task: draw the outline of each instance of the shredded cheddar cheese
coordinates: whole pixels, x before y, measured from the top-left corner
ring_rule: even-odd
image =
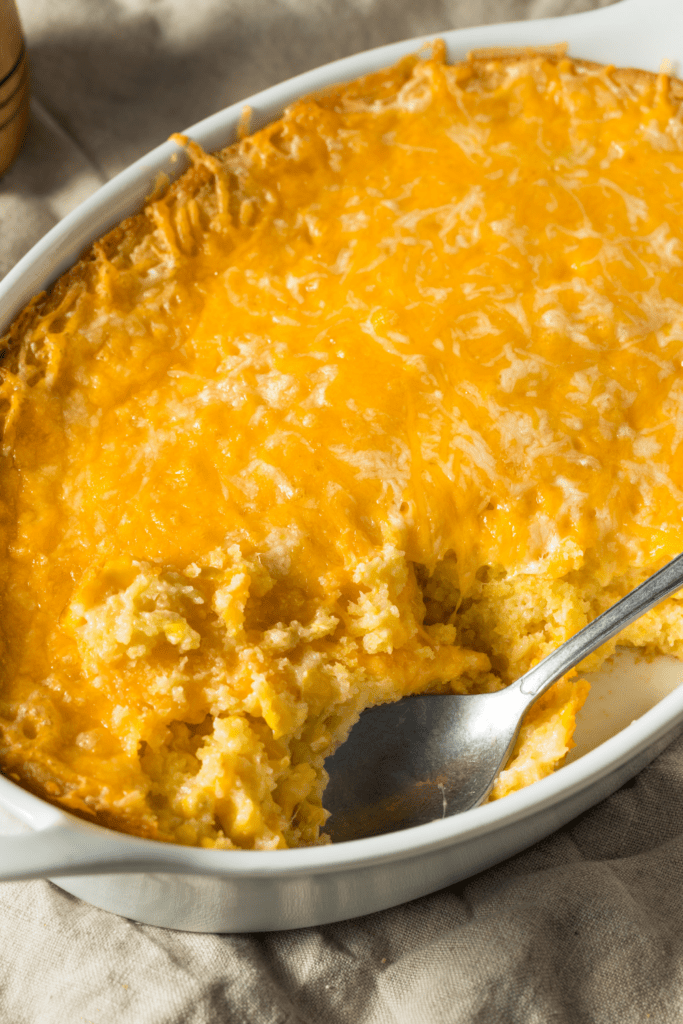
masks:
[[[115,828],[182,844],[263,849],[324,842],[324,764],[365,706],[422,690],[495,690],[519,675],[683,547],[683,88],[666,77],[599,67],[549,54],[446,65],[438,43],[431,54],[292,105],[279,121],[213,156],[184,139],[193,165],[174,185],[98,243],[48,294],[36,297],[5,336],[2,369],[0,758],[4,771],[38,793]],[[588,684],[566,676],[533,708],[493,797],[540,779],[562,761]],[[620,635],[620,643],[683,657],[683,606],[673,597]],[[614,649],[613,642],[581,667],[596,668]]]

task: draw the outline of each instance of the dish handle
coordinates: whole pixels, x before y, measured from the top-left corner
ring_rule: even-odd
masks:
[[[28,833],[0,837],[0,881],[14,881],[86,874],[131,873],[145,871],[192,872],[192,849],[125,835],[80,820],[61,816],[44,828]]]

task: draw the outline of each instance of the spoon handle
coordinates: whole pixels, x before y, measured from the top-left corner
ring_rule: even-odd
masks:
[[[591,622],[512,684],[521,693],[534,699],[539,696],[581,660],[665,598],[683,587],[683,554],[679,554],[661,569]]]

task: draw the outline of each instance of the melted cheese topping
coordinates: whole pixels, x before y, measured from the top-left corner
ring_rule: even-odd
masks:
[[[3,374],[1,756],[5,771],[40,793],[118,828],[177,842],[262,849],[320,841],[325,757],[342,741],[363,706],[428,688],[494,690],[521,673],[683,547],[683,134],[678,87],[666,79],[540,58],[445,66],[439,45],[431,55],[293,105],[281,120],[214,157],[189,144],[193,167],[177,184],[102,241],[50,294],[36,299],[9,331]],[[564,757],[587,685],[565,678],[534,707],[494,797],[543,776]],[[683,654],[682,604],[671,599],[619,638],[645,649]],[[597,667],[613,644],[583,667]]]

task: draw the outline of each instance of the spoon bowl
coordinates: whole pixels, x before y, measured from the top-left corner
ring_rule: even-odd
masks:
[[[431,694],[407,697],[395,703],[375,706],[364,711],[348,738],[326,765],[331,778],[325,793],[325,806],[333,813],[325,828],[334,842],[381,834],[448,816],[477,805],[487,796],[498,768],[507,759],[515,740],[524,703],[517,690],[509,687],[502,691],[470,696]]]
[[[679,555],[607,610],[508,687],[496,692],[470,695],[428,694],[407,697],[395,703],[378,705],[363,712],[346,742],[325,762],[330,778],[325,794],[325,805],[332,814],[325,828],[334,843],[388,833],[442,818],[473,808],[486,799],[498,774],[510,757],[526,711],[549,687],[584,658],[662,600],[683,587],[683,555]]]

